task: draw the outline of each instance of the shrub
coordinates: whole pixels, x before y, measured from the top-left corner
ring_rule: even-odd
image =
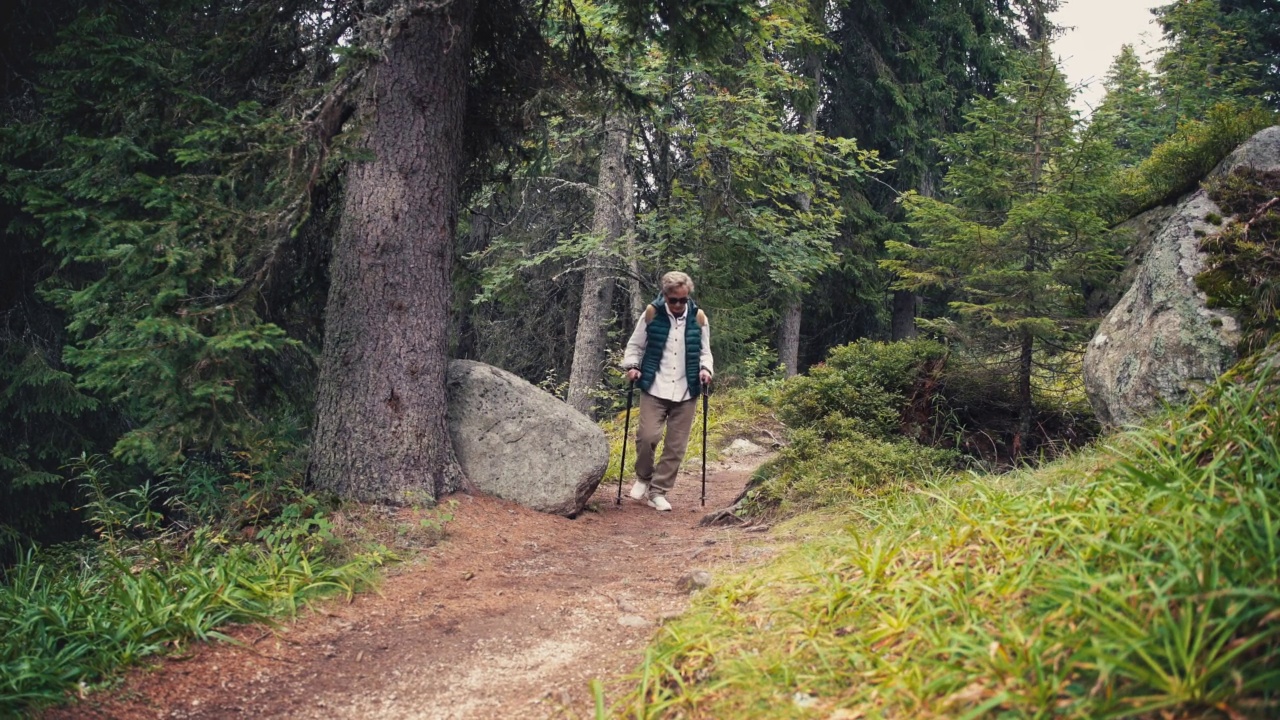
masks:
[[[1156,147],[1150,156],[1136,167],[1121,171],[1118,177],[1122,219],[1171,201],[1194,188],[1218,163],[1240,144],[1258,131],[1275,123],[1275,114],[1258,108],[1222,103],[1211,108],[1204,121],[1184,121],[1170,138]]]
[[[828,439],[851,431],[878,438],[886,438],[900,431],[911,415],[910,411],[933,384],[934,376],[947,353],[944,345],[928,340],[888,343],[860,340],[854,343],[833,349],[824,363],[810,369],[809,374],[789,379],[780,391],[777,405],[779,419],[792,429],[812,428]]]
[[[900,488],[908,484],[928,482],[952,471],[960,457],[955,452],[927,447],[910,440],[892,441],[869,436],[853,428],[856,424],[851,421],[848,426],[839,430],[834,440],[811,428],[791,432],[791,444],[776,458],[758,470],[745,497],[744,512],[757,516],[772,514],[791,515],[816,508],[843,505],[879,492],[888,487]]]

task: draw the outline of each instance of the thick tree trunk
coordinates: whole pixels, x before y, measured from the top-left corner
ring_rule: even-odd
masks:
[[[627,229],[632,211],[632,185],[625,161],[630,138],[630,124],[626,114],[614,113],[606,119],[593,217],[592,233],[600,239],[600,245],[587,256],[567,400],[572,407],[590,416],[594,399],[591,394],[601,383],[606,355],[607,333],[610,320],[618,254],[617,241]]]
[[[315,486],[354,500],[401,504],[430,500],[457,489],[462,478],[446,426],[446,373],[451,271],[474,0],[454,0],[442,10],[408,15],[366,80],[362,106],[363,146],[374,158],[350,165],[346,181],[342,221],[332,260],[311,474]]]
[[[785,377],[792,377],[798,374],[799,347],[802,311],[802,304],[800,298],[792,298],[787,301],[783,311],[779,335],[779,362],[785,369]]]
[[[915,322],[916,312],[916,295],[910,290],[898,290],[893,292],[892,311],[891,340],[896,341],[917,338],[917,330]]]

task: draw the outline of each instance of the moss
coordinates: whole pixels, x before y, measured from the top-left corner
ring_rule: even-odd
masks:
[[[1208,187],[1209,197],[1236,220],[1201,241],[1201,249],[1208,254],[1206,270],[1195,278],[1197,287],[1206,294],[1208,306],[1234,311],[1241,321],[1242,333],[1238,350],[1242,356],[1264,346],[1280,327],[1280,171],[1262,171],[1242,167],[1211,182]]]

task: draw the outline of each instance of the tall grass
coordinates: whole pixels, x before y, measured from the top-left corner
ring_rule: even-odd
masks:
[[[1250,382],[1222,385],[1210,401],[1157,427],[1119,437],[1109,448],[1091,450],[1042,469],[1001,476],[966,476],[863,499],[783,527],[805,540],[770,564],[721,581],[700,596],[692,613],[662,630],[637,676],[637,689],[612,709],[619,716],[714,718],[1009,717],[1199,717],[1256,718],[1280,716],[1280,396],[1271,370]]]
[[[70,691],[97,683],[143,658],[182,647],[188,640],[228,639],[218,628],[230,623],[260,622],[295,613],[304,602],[329,593],[351,593],[370,577],[381,556],[370,552],[344,564],[332,564],[318,553],[312,525],[280,523],[264,532],[259,543],[234,542],[206,527],[188,535],[170,534],[159,528],[159,516],[153,512],[148,487],[108,497],[88,471],[89,507],[102,542],[38,553],[33,550],[5,574],[0,589],[0,716],[9,716],[36,705],[60,700]]]

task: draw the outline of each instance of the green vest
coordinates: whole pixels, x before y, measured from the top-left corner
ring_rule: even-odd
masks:
[[[641,389],[647,391],[655,381],[672,324],[663,298],[659,297],[651,304],[656,310],[653,320],[648,323],[645,351],[640,366],[641,376],[639,382]],[[697,398],[701,391],[699,372],[702,335],[698,317],[698,308],[691,298],[686,309],[686,317],[694,321],[685,323],[685,366],[690,398]]]

